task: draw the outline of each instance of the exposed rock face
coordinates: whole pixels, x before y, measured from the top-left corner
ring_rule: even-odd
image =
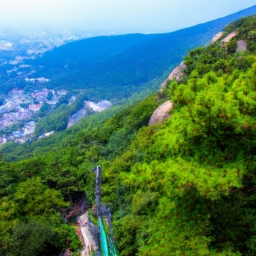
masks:
[[[186,69],[186,66],[183,61],[182,61],[179,66],[178,66],[174,69],[173,70],[167,79],[161,84],[160,91],[163,91],[166,86],[169,80],[170,81],[174,79],[178,80],[176,81],[181,81],[182,78],[184,74],[184,70]]]
[[[242,52],[247,50],[247,45],[245,41],[243,40],[241,40],[237,42],[237,52]]]
[[[170,80],[177,79],[175,80],[180,81],[183,75],[184,75],[184,71],[186,67],[183,61],[182,61],[179,66],[176,67],[171,73],[168,78]]]
[[[92,252],[95,252],[97,249],[97,243],[94,238],[90,231],[89,224],[88,226],[89,222],[88,213],[86,213],[77,218],[80,229],[81,230],[77,230],[77,232],[79,236],[79,238],[83,245],[83,249],[81,253],[81,256],[87,256],[92,255]]]
[[[106,100],[103,100],[98,103],[91,102],[89,101],[85,101],[86,106],[90,108],[94,111],[96,112],[100,112],[112,106],[112,103],[111,102]]]
[[[231,42],[230,41],[231,39],[237,35],[237,34],[235,31],[231,33],[226,36],[222,41],[225,43]]]
[[[161,84],[160,88],[160,92],[162,92],[165,88],[169,80],[168,78]]]
[[[216,34],[212,39],[210,43],[214,43],[215,42],[222,37],[223,33],[224,32],[220,32]]]
[[[71,127],[72,126],[78,122],[81,118],[85,117],[87,113],[86,109],[91,109],[95,112],[100,112],[106,109],[111,107],[112,105],[111,101],[103,100],[98,103],[91,102],[89,101],[85,101],[84,107],[78,111],[69,118],[69,120],[67,128]]]
[[[70,117],[69,120],[67,127],[68,128],[72,126],[78,122],[81,118],[85,117],[86,113],[86,109],[84,108],[82,108]]]
[[[172,108],[173,107],[173,103],[172,102],[168,100],[157,108],[152,115],[150,119],[149,124],[150,125],[161,123],[165,120],[169,118],[170,117],[169,112]]]

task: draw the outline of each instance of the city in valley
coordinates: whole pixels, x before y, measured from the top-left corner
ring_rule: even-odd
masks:
[[[35,77],[35,67],[23,62],[42,56],[46,52],[66,43],[90,36],[88,33],[71,33],[67,31],[43,31],[34,33],[16,32],[0,29],[0,76],[3,90],[0,95],[0,145],[4,144],[9,141],[13,141],[17,143],[23,143],[27,141],[35,140],[52,134],[56,131],[51,131],[35,136],[35,130],[38,120],[49,113],[44,113],[44,108],[51,109],[50,113],[56,109],[61,98],[67,95],[68,91],[64,90],[50,89],[45,88],[45,83],[49,83],[50,79],[41,76]],[[66,129],[77,123],[83,117],[87,115],[86,109],[90,109],[94,112],[99,112],[113,105],[108,101],[104,100],[98,103],[88,101],[84,101],[83,107],[69,117]],[[68,101],[68,106],[76,101],[76,96],[73,95]],[[12,86],[3,86],[4,82],[12,81]],[[45,67],[39,66],[39,71]],[[20,84],[17,87],[16,83]]]
[[[33,118],[33,114],[38,111],[46,103],[54,107],[62,96],[66,95],[67,91],[62,90],[58,91],[51,90],[44,88],[40,90],[36,90],[32,92],[27,92],[22,89],[14,89],[9,92],[5,101],[3,105],[0,106],[0,128],[3,134],[0,138],[0,144],[4,144],[8,141],[13,140],[16,142],[25,142],[31,139],[33,135],[35,128],[35,122]],[[14,124],[21,124],[21,129],[10,132],[4,132]]]
[[[43,88],[29,92],[22,89],[12,89],[8,94],[4,102],[0,107],[0,145],[12,140],[17,143],[22,143],[52,135],[54,131],[48,132],[37,137],[34,134],[35,129],[38,118],[35,113],[41,110],[44,105],[48,104],[53,111],[59,101],[59,100],[67,94],[67,90],[59,90],[57,91],[45,88]],[[69,121],[66,128],[68,128],[75,124],[82,118],[86,116],[86,109],[90,109],[94,112],[100,112],[112,106],[111,101],[103,100],[97,103],[89,101],[84,101],[83,107],[69,117]],[[76,96],[72,96],[69,100],[68,106],[76,101]],[[18,126],[18,129],[14,126]]]

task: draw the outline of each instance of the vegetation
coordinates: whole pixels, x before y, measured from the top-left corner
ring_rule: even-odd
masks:
[[[66,129],[68,124],[69,117],[84,107],[84,101],[87,100],[86,93],[82,91],[78,94],[74,103],[70,105],[68,105],[68,99],[66,96],[59,104],[59,105],[56,110],[51,113],[47,114],[46,116],[44,112],[44,117],[40,119],[39,120],[36,126],[35,132],[35,136],[39,136],[45,133],[53,131],[61,131]],[[42,107],[40,111],[41,113],[45,111],[47,111],[47,105]],[[91,111],[87,110],[87,115],[89,115]]]
[[[38,152],[37,156],[18,162],[2,162],[0,174],[0,205],[2,205],[0,212],[1,220],[0,224],[1,228],[1,243],[0,248],[7,256],[10,250],[15,256],[13,249],[16,245],[27,254],[32,254],[36,251],[41,255],[39,247],[27,248],[23,245],[29,243],[32,245],[37,236],[29,236],[26,241],[23,241],[24,236],[20,234],[20,238],[13,232],[19,229],[20,225],[27,225],[28,229],[36,223],[38,223],[40,231],[45,232],[45,238],[50,234],[55,237],[56,244],[52,244],[45,240],[43,249],[46,254],[50,249],[53,254],[57,251],[63,250],[65,246],[74,250],[78,249],[80,245],[74,237],[74,231],[68,225],[64,223],[63,218],[60,213],[65,213],[65,208],[71,207],[79,195],[85,194],[89,203],[93,203],[94,199],[94,191],[95,177],[91,170],[103,155],[108,158],[113,159],[116,155],[121,154],[132,139],[141,125],[146,125],[151,114],[156,107],[161,102],[154,96],[141,103],[135,103],[130,107],[120,112],[116,118],[111,118],[106,121],[106,117],[113,113],[102,112],[98,115],[89,117],[84,124],[86,129],[78,134],[76,140],[71,142],[68,147],[59,148],[51,151],[42,157],[39,150],[33,153]],[[118,121],[121,117],[123,121],[127,116],[130,116],[125,123]],[[137,117],[141,110],[146,111],[138,119]],[[75,130],[69,135],[74,137]],[[121,133],[117,131],[119,128],[123,130]],[[42,149],[45,145],[42,141]],[[48,144],[48,150],[52,147]],[[39,140],[37,147],[41,144]],[[20,155],[26,152],[19,152]],[[17,243],[12,242],[17,239]],[[121,138],[122,144],[119,143]]]
[[[194,49],[184,60],[187,67],[186,74],[181,84],[174,81],[170,83],[167,90],[170,98],[174,103],[174,107],[171,118],[162,126],[142,128],[128,150],[107,169],[106,182],[105,200],[113,204],[116,209],[115,233],[118,247],[123,255],[255,255],[254,235],[255,213],[254,191],[255,151],[255,90],[256,62],[254,49],[243,53],[232,53],[228,51],[230,45],[224,46],[220,42],[207,47]],[[244,27],[248,30],[256,25],[256,16],[244,20],[237,30],[236,41],[244,34]],[[115,186],[114,177],[119,181],[119,185]],[[116,189],[121,192],[117,195],[113,193]],[[250,36],[242,38],[249,42]],[[109,193],[113,187],[114,191]]]
[[[0,176],[0,251],[3,255],[17,255],[16,247],[27,255],[42,255],[41,244],[45,253],[59,251],[69,246],[74,251],[80,246],[74,237],[73,229],[63,222],[61,214],[66,207],[71,207],[78,195],[84,194],[90,204],[94,202],[94,174],[90,169],[100,163],[103,168],[102,191],[104,203],[110,206],[113,214],[115,241],[121,255],[255,255],[256,219],[255,177],[256,127],[255,119],[256,103],[256,52],[251,31],[256,28],[256,17],[253,16],[227,26],[227,33],[234,27],[238,35],[227,44],[220,41],[205,47],[194,48],[184,59],[187,68],[182,81],[171,81],[163,92],[155,94],[126,108],[118,109],[116,115],[103,113],[88,118],[83,124],[84,129],[77,134],[71,132],[66,145],[63,139],[52,151],[42,154],[45,150],[45,144],[40,149],[40,144],[33,148],[33,157],[16,162],[1,161]],[[171,100],[174,104],[170,117],[162,124],[148,126],[148,122],[155,109],[166,100]],[[237,52],[233,42],[244,39],[249,47],[247,51]]]

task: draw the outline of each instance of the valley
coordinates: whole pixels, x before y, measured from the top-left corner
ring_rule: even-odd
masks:
[[[56,131],[50,131],[35,137],[35,130],[38,119],[43,118],[45,114],[44,111],[48,109],[51,113],[55,109],[60,100],[68,93],[64,90],[56,91],[43,88],[41,89],[29,92],[22,89],[14,89],[10,91],[0,108],[0,135],[1,133],[0,144],[4,144],[9,141],[13,141],[17,143],[22,143],[46,137],[51,135]],[[67,127],[68,128],[75,124],[87,114],[87,110],[90,109],[95,113],[100,112],[112,106],[111,102],[105,100],[98,103],[88,101],[84,101],[84,106],[75,113],[70,116]],[[68,101],[67,105],[72,105],[76,101],[76,97],[72,96]],[[42,113],[38,116],[38,112]]]
[[[38,90],[30,92],[25,92],[21,89],[14,89],[9,92],[5,100],[3,105],[0,106],[0,112],[1,116],[0,121],[0,131],[2,135],[0,139],[2,145],[8,141],[15,140],[13,141],[23,143],[35,138],[33,135],[37,119],[34,114],[42,108],[47,104],[50,108],[54,109],[59,100],[62,96],[66,95],[67,91],[58,91],[50,90],[43,88],[42,90]],[[18,131],[13,129],[17,127],[21,127]]]

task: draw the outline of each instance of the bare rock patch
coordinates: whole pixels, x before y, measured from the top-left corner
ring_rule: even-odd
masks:
[[[231,39],[237,35],[237,34],[235,31],[231,33],[226,36],[222,41],[225,43],[229,43]]]
[[[184,70],[186,69],[186,66],[183,61],[175,68],[174,68],[166,80],[162,83],[160,88],[160,92],[162,92],[166,86],[169,80],[170,81],[174,79],[178,81],[178,82],[181,81],[182,78],[184,74]]]
[[[172,102],[168,100],[161,105],[155,110],[150,119],[149,124],[150,125],[161,123],[165,120],[169,118],[170,116],[169,111],[173,108],[173,104]]]
[[[216,34],[212,39],[210,43],[214,43],[215,42],[221,38],[223,34],[223,32],[220,32]]]
[[[237,42],[237,52],[242,52],[247,50],[247,45],[245,41],[243,40],[241,40]]]

